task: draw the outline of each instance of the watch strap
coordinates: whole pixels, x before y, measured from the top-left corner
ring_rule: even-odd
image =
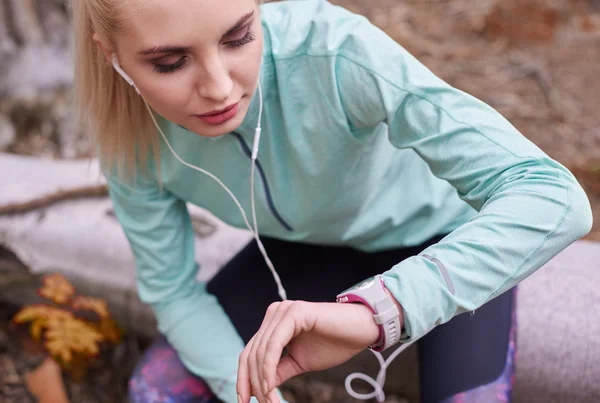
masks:
[[[400,318],[399,312],[397,306],[390,295],[385,291],[385,287],[382,280],[380,279],[383,292],[386,296],[380,299],[375,302],[375,309],[374,320],[380,326],[383,336],[379,342],[371,347],[374,351],[382,351],[399,342],[401,333]]]
[[[381,274],[362,283],[372,283],[365,287],[361,285],[357,287],[351,288],[337,296],[337,302],[360,302],[367,306],[372,310],[374,319],[380,330],[380,336],[376,342],[370,348],[375,351],[382,351],[399,342],[401,334],[400,317],[400,313],[395,302],[386,289]]]

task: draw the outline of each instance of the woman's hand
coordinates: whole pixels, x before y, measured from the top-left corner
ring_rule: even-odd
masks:
[[[239,398],[242,403],[248,403],[251,396],[255,396],[260,403],[279,403],[280,401],[275,389],[285,381],[304,372],[327,369],[343,363],[355,355],[376,342],[379,336],[379,329],[369,308],[361,304],[317,303],[298,301],[275,302],[270,306],[259,330],[246,346],[241,355],[238,372],[237,387]],[[281,358],[283,348],[287,348],[287,355]]]

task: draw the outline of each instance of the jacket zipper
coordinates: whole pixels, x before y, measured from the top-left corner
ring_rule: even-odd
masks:
[[[261,178],[264,185],[264,190],[267,201],[268,206],[272,213],[278,221],[283,227],[289,231],[293,231],[293,229],[281,216],[275,207],[268,184],[265,174],[260,163],[257,158],[256,163],[256,167],[259,173]],[[240,134],[236,132],[231,132],[239,141],[243,150],[247,157],[251,159],[252,154],[250,149]]]

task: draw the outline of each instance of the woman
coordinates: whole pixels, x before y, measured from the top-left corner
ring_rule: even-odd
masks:
[[[278,402],[280,383],[303,372],[334,367],[368,347],[378,351],[419,339],[422,402],[509,401],[514,363],[514,287],[591,228],[590,202],[571,173],[536,147],[490,107],[443,82],[366,19],[320,0],[259,5],[253,0],[203,0],[157,1],[73,0],[76,35],[76,89],[81,116],[90,121],[118,217],[136,258],[140,299],[153,306],[163,338],[147,351],[131,381],[131,401],[171,401]],[[194,238],[185,202],[198,204],[233,226],[257,228],[254,239],[207,284],[195,282]],[[215,177],[232,192],[223,191]],[[246,218],[252,211],[254,227]],[[360,287],[352,287],[378,274]]]

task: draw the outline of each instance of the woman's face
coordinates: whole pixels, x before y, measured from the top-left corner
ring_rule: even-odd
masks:
[[[213,137],[223,135],[237,128],[243,120],[257,84],[263,49],[263,38],[259,12],[256,0],[144,0],[131,2],[126,6],[127,32],[115,38],[117,53],[121,66],[133,80],[148,103],[161,116],[202,136]]]

